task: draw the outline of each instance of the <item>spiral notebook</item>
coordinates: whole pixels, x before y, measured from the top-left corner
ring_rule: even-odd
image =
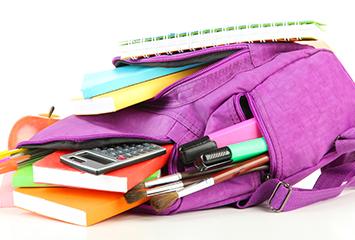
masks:
[[[239,25],[216,28],[198,30],[189,32],[177,33],[172,33],[165,35],[151,37],[147,37],[120,42],[119,47],[119,56],[123,59],[128,59],[147,58],[153,56],[164,54],[175,54],[180,52],[191,51],[198,49],[228,44],[246,42],[267,42],[311,40],[317,40],[321,38],[323,24],[315,21],[288,21],[286,22],[260,23]]]

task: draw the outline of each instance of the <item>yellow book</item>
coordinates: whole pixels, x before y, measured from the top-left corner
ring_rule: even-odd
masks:
[[[194,73],[203,68],[200,66],[172,74],[157,78],[144,82],[124,88],[97,96],[90,99],[81,99],[73,101],[74,114],[79,115],[93,115],[107,113],[116,111],[136,104],[147,100],[152,98],[165,88],[169,86],[177,81]]]

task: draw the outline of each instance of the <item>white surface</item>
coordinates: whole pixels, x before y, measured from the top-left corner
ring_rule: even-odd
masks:
[[[198,29],[208,26],[222,26],[237,23],[250,23],[258,21],[269,21],[289,19],[317,19],[328,24],[328,36],[327,41],[334,50],[351,75],[355,77],[355,54],[353,40],[355,16],[350,1],[268,1],[202,1],[130,1],[91,1],[87,0],[37,1],[13,0],[0,2],[0,80],[1,88],[0,101],[1,111],[0,148],[5,149],[7,142],[7,137],[13,123],[23,115],[46,112],[52,104],[57,107],[56,112],[64,116],[70,113],[66,107],[67,100],[74,96],[78,95],[82,78],[85,73],[98,71],[112,68],[111,61],[120,40],[137,36]],[[347,192],[344,196],[292,212],[279,214],[272,213],[260,207],[244,210],[225,208],[181,214],[174,216],[164,217],[124,214],[89,228],[80,227],[48,219],[17,209],[0,209],[0,239],[126,239],[217,239],[235,238],[282,239],[354,239],[355,192]]]

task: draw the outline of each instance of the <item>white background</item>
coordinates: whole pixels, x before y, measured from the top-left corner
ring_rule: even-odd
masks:
[[[6,149],[8,133],[16,120],[25,115],[34,115],[45,112],[54,104],[57,108],[56,112],[62,116],[70,114],[66,105],[70,99],[80,94],[80,85],[84,74],[113,68],[110,61],[117,53],[116,49],[119,41],[134,37],[189,30],[199,29],[204,27],[225,26],[230,24],[299,19],[314,19],[328,24],[326,40],[346,67],[351,76],[355,76],[354,11],[350,1],[249,1],[152,1],[87,1],[64,0],[58,1],[20,0],[0,1],[0,149]],[[116,239],[120,238],[141,239],[189,239],[193,237],[206,239],[247,237],[281,239],[315,238],[320,239],[354,239],[355,231],[353,226],[355,215],[355,193],[347,192],[342,197],[288,213],[274,214],[260,207],[244,210],[238,210],[227,208],[183,214],[167,217],[160,217],[128,214],[124,214],[105,222],[89,228],[85,228],[59,222],[34,215],[18,209],[0,209],[0,239]],[[305,184],[309,186],[310,179]]]

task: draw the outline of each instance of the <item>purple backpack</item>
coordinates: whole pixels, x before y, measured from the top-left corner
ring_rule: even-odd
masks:
[[[130,141],[145,140],[162,143],[175,142],[175,147],[168,164],[168,172],[172,173],[184,170],[177,156],[177,147],[182,144],[207,134],[253,117],[257,119],[262,133],[268,144],[271,168],[267,178],[262,177],[265,173],[255,172],[241,176],[180,199],[162,214],[170,214],[187,211],[211,208],[229,204],[240,209],[259,204],[266,200],[274,211],[287,211],[339,195],[344,188],[355,185],[355,85],[339,61],[331,51],[292,43],[266,43],[264,44],[234,44],[174,55],[158,56],[147,59],[123,61],[118,58],[114,59],[114,64],[118,66],[125,64],[137,64],[153,66],[179,66],[193,63],[213,61],[214,63],[166,88],[152,100],[128,108],[114,113],[94,116],[71,116],[42,131],[28,141],[22,142],[20,146],[62,149],[78,149]],[[312,190],[307,190],[290,187],[319,168],[323,171]],[[143,205],[140,209],[147,212],[154,213],[149,205]]]

